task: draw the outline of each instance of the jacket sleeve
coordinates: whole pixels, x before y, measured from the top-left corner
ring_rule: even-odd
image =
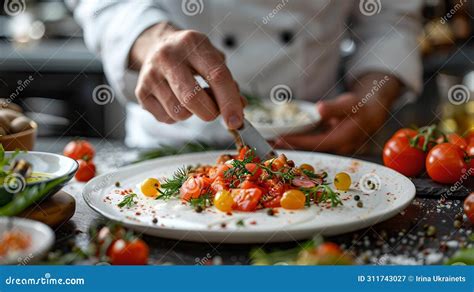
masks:
[[[379,71],[396,76],[409,89],[418,94],[422,91],[422,67],[420,54],[418,48],[417,38],[422,29],[421,14],[421,0],[416,0],[363,0],[355,2],[353,14],[353,26],[349,29],[357,46],[356,53],[350,58],[347,69],[349,82],[362,74],[372,71]]]
[[[138,77],[138,73],[128,69],[128,64],[129,52],[135,41],[142,32],[151,26],[163,21],[168,21],[168,13],[159,5],[159,1],[145,0],[138,1],[126,0],[80,0],[70,4],[74,9],[74,16],[83,29],[86,46],[100,57],[107,79],[114,89],[117,96],[123,99],[135,100],[134,90]]]

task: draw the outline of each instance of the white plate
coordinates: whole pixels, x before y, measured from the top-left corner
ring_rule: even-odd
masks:
[[[122,222],[126,225],[146,234],[182,240],[206,242],[247,243],[260,243],[290,241],[310,238],[316,234],[327,235],[334,235],[356,230],[378,223],[395,215],[405,208],[415,196],[415,187],[409,179],[390,169],[373,163],[326,154],[296,151],[278,151],[284,153],[298,164],[309,163],[313,165],[319,170],[327,170],[331,182],[336,172],[345,171],[351,174],[353,182],[351,190],[341,195],[345,205],[330,209],[313,205],[309,208],[290,212],[280,208],[277,216],[269,216],[265,210],[254,212],[235,212],[230,216],[218,211],[213,207],[197,214],[189,205],[184,205],[178,200],[163,201],[144,197],[139,191],[137,186],[146,178],[151,177],[163,178],[168,177],[176,170],[184,165],[213,164],[219,155],[226,152],[218,151],[190,154],[161,158],[125,167],[115,172],[99,176],[90,181],[83,190],[84,199],[90,207],[107,218]],[[121,183],[121,188],[132,188],[138,195],[139,203],[130,209],[117,207],[123,196],[115,193],[117,180]],[[362,177],[371,177],[372,182],[380,181],[379,189],[368,195],[359,190],[358,183]],[[360,196],[365,207],[359,209],[352,197],[357,194]],[[244,227],[236,223],[243,219]],[[153,218],[157,218],[158,222],[154,225]],[[224,222],[225,228],[221,227]]]
[[[299,110],[307,114],[309,121],[296,121],[293,123],[276,124],[260,123],[249,118],[249,120],[252,124],[262,135],[262,136],[268,140],[273,140],[283,135],[296,134],[304,132],[313,129],[319,122],[321,118],[318,111],[316,110],[315,103],[304,101],[295,100],[290,103],[297,105]],[[274,107],[278,105],[276,105],[270,101],[264,101],[263,104],[266,107]]]
[[[43,258],[50,249],[54,241],[55,236],[50,227],[40,222],[28,219],[12,217],[11,226],[12,230],[17,230],[25,233],[29,235],[31,239],[31,245],[27,250],[19,252],[15,252],[15,254],[11,254],[4,258],[0,257],[0,264],[19,265],[26,265],[38,261]],[[8,230],[8,217],[0,217],[0,238],[4,232]]]

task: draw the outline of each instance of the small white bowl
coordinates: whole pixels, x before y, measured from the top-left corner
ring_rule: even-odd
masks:
[[[0,257],[0,265],[27,265],[41,260],[51,248],[54,242],[55,236],[53,230],[48,226],[40,222],[28,219],[13,217],[11,219],[11,230],[17,230],[29,235],[31,239],[31,244],[29,248],[23,251],[15,252],[16,253],[5,257]],[[0,217],[0,238],[9,228],[9,218],[5,217]]]

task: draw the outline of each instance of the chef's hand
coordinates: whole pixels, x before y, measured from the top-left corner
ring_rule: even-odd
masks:
[[[206,121],[212,121],[221,113],[229,129],[236,129],[242,125],[243,113],[243,100],[239,92],[238,87],[225,63],[225,55],[214,47],[204,34],[191,30],[179,30],[166,23],[160,23],[146,30],[135,42],[130,52],[129,61],[129,67],[140,72],[135,93],[141,106],[152,113],[157,120],[166,123],[173,123],[187,119],[193,114]],[[210,86],[210,90],[203,90],[195,80],[194,75],[201,75]]]
[[[355,82],[351,92],[344,93],[332,100],[322,101],[316,104],[317,109],[320,112],[322,123],[321,127],[324,131],[316,133],[286,136],[280,138],[275,143],[277,147],[292,149],[302,149],[312,151],[330,152],[340,154],[351,154],[359,151],[364,144],[371,141],[371,137],[384,123],[388,117],[391,106],[400,93],[401,84],[396,77],[379,73],[370,73]],[[374,91],[374,80],[380,84],[384,82],[377,91]],[[371,97],[365,97],[374,92]]]

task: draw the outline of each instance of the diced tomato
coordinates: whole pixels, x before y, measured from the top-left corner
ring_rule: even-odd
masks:
[[[242,182],[239,187],[242,189],[261,188],[254,182],[249,180],[246,180]]]
[[[226,171],[231,168],[231,166],[226,164],[221,164],[214,167],[209,170],[209,176],[211,179],[215,179],[217,177],[224,177]]]
[[[241,160],[241,161],[245,159],[247,155],[247,152],[251,151],[249,150],[251,149],[247,146],[245,146],[240,149],[239,153],[236,158],[237,160]]]
[[[197,178],[190,176],[181,187],[180,190],[181,199],[185,201],[189,201],[192,198],[197,198],[200,196],[202,188],[202,180],[199,178]]]
[[[252,174],[248,177],[252,180],[257,180],[262,174],[263,170],[255,163],[247,163],[245,166],[245,168]]]
[[[263,206],[266,208],[276,208],[281,207],[280,200],[281,200],[281,196],[270,196],[264,201],[263,202]]]
[[[259,201],[262,195],[262,191],[256,187],[252,189],[232,189],[231,194],[234,200],[235,204],[233,209],[241,211],[247,211],[245,212],[255,211],[257,207]]]
[[[222,178],[218,177],[213,183],[212,181],[211,188],[215,193],[221,190],[227,189],[228,187],[224,180]]]

